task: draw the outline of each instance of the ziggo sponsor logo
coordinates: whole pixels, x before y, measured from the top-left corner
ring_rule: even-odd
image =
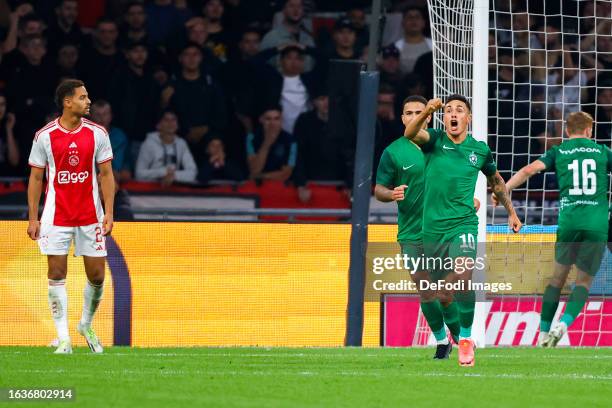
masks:
[[[58,184],[82,183],[89,177],[89,172],[87,171],[76,173],[77,172],[61,171],[56,174],[57,176]]]

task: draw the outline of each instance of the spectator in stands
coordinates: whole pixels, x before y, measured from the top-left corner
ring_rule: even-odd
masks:
[[[77,69],[77,65],[79,58],[79,49],[76,45],[72,44],[64,44],[59,47],[57,55],[57,59],[58,75],[60,79],[65,78],[78,78]]]
[[[16,119],[14,114],[7,112],[7,100],[4,94],[0,93],[0,176],[10,176],[21,175],[22,171],[21,161],[19,145],[15,136],[14,131],[15,123]]]
[[[432,50],[432,44],[431,39],[425,37],[424,32],[426,23],[426,19],[423,10],[417,7],[409,7],[404,11],[402,23],[404,32],[404,37],[396,41],[394,45],[400,52],[400,59],[401,71],[405,74],[413,72],[415,63],[420,56]]]
[[[324,87],[318,87],[313,97],[314,110],[301,114],[296,121],[294,136],[297,144],[297,156],[293,179],[298,189],[299,200],[305,203],[311,200],[311,190],[306,186],[307,181],[321,181],[342,180],[343,167],[337,141],[331,138],[328,126],[329,114],[329,99]]]
[[[239,167],[231,160],[227,158],[223,141],[217,137],[213,137],[207,144],[206,152],[208,156],[207,159],[198,165],[198,182],[205,184],[214,179],[221,180],[230,180],[237,181],[243,179],[243,174]]]
[[[355,50],[357,54],[361,54],[363,48],[369,44],[369,28],[366,22],[366,14],[363,8],[356,7],[352,7],[347,13],[347,17],[348,17],[355,31],[356,37],[355,46]]]
[[[130,169],[132,166],[130,162],[129,140],[125,133],[118,127],[112,126],[113,118],[113,114],[111,106],[107,101],[100,99],[94,102],[91,106],[91,110],[90,114],[93,121],[105,128],[109,136],[113,153],[112,167],[115,173],[116,180],[128,180],[132,177]]]
[[[209,74],[202,74],[200,69],[203,54],[201,49],[197,44],[189,43],[182,51],[179,58],[181,67],[181,72],[170,83],[162,93],[162,105],[170,106],[177,114],[186,139],[197,161],[201,163],[208,158],[207,150],[208,142],[214,135],[220,135],[225,128],[227,120],[225,97],[221,89]]]
[[[224,9],[224,3],[220,0],[205,0],[203,3],[202,12],[206,25],[208,35],[207,39],[206,46],[212,50],[214,55],[222,61],[227,62],[228,51],[232,42],[232,39],[229,32],[224,27],[223,23]]]
[[[307,31],[303,25],[304,13],[302,0],[286,0],[283,9],[283,23],[271,30],[263,37],[261,45],[262,50],[274,48],[291,43],[299,43],[306,47],[315,47],[314,39],[311,32]],[[308,58],[305,65],[305,71],[310,71],[314,66],[314,61],[310,58]],[[271,63],[275,64],[276,60],[272,59]]]
[[[26,11],[32,6],[28,3],[25,3],[16,8],[15,12],[21,15],[19,19],[18,26],[18,38],[20,39],[28,35],[40,34],[42,35],[45,29],[45,25],[41,17],[33,13],[33,9]]]
[[[147,16],[143,2],[133,1],[126,6],[124,15],[123,16],[124,23],[121,30],[120,39],[119,43],[123,46],[129,43],[143,42],[149,44],[149,40],[147,30]]]
[[[36,21],[31,19],[35,18],[32,13],[33,9],[31,5],[26,3],[15,8],[15,10],[9,14],[9,25],[8,30],[2,41],[0,44],[0,61],[2,60],[2,56],[11,52],[17,47],[19,39],[23,38],[27,33],[32,34],[42,34],[42,25],[39,27],[41,31],[36,31]]]
[[[394,140],[403,135],[403,127],[396,114],[396,93],[394,88],[387,84],[381,84],[378,95],[376,130],[374,154],[373,168],[378,168],[378,164],[383,151]]]
[[[48,28],[45,33],[52,55],[58,49],[60,45],[66,43],[81,44],[84,39],[84,36],[79,25],[76,21],[78,16],[78,0],[61,0],[55,9],[55,18],[50,23]]]
[[[167,44],[169,39],[179,31],[187,20],[192,17],[192,13],[187,9],[183,8],[179,8],[174,4],[172,0],[156,0],[146,5],[147,23],[147,31],[149,35],[149,40],[152,45],[157,46]]]
[[[247,28],[242,34],[236,50],[230,53],[228,61],[223,70],[223,80],[224,88],[233,102],[240,120],[245,128],[249,131],[253,130],[251,114],[256,110],[254,106],[256,97],[254,90],[254,84],[256,80],[256,73],[253,59],[259,52],[261,37],[257,30]]]
[[[424,90],[422,94],[428,100],[433,98],[434,89],[433,88],[433,74],[434,68],[433,57],[433,53],[430,51],[421,55],[416,61],[413,73],[416,73],[421,79]]]
[[[220,59],[215,56],[213,50],[209,45],[209,35],[207,27],[207,21],[200,17],[196,17],[189,20],[185,25],[187,33],[187,43],[192,43],[200,47],[203,59],[200,69],[202,72],[210,74],[214,79],[218,80],[223,76],[224,66]],[[177,54],[180,54],[182,48],[178,50]]]
[[[280,104],[282,108],[282,130],[292,134],[296,118],[302,113],[310,109],[309,100],[309,91],[318,81],[314,72],[304,73],[304,50],[299,45],[289,45],[280,48],[280,73],[272,69],[267,69],[256,85],[256,96],[261,99],[261,105],[265,107]],[[277,50],[269,50],[261,53],[258,58],[266,56]]]
[[[420,95],[426,97],[427,88],[425,83],[420,75],[414,72],[405,76],[398,87],[394,87],[395,91],[395,97],[396,107],[395,112],[399,114],[402,110],[402,102],[407,96],[414,95]],[[392,86],[394,84],[388,84]]]
[[[381,61],[379,66],[380,72],[380,81],[391,85],[395,87],[400,87],[403,77],[400,67],[400,54],[398,49],[392,44],[383,48],[381,54]]]
[[[109,98],[115,114],[115,123],[126,132],[129,138],[136,146],[144,140],[148,129],[152,129],[159,114],[161,89],[150,72],[146,69],[148,54],[148,50],[145,43],[141,42],[127,44],[124,54],[127,62],[126,66],[119,68],[110,83]]]
[[[25,63],[25,59],[23,49],[23,37],[34,35],[41,35],[44,26],[42,20],[32,14],[27,14],[32,12],[32,6],[26,3],[19,6],[10,14],[8,31],[3,41],[0,42],[0,81],[7,81],[12,70],[21,64]]]
[[[356,34],[355,30],[351,22],[348,18],[341,18],[335,22],[332,36],[333,44],[333,48],[330,55],[329,54],[328,59],[332,59],[351,60],[358,59],[358,56],[355,50]]]
[[[561,59],[559,68],[555,70],[551,70],[551,72],[548,76],[548,100],[556,105],[556,109],[567,114],[580,110],[580,105],[583,94],[586,95],[587,77],[586,73],[577,66],[572,57],[572,52],[565,50]]]
[[[123,56],[117,47],[118,33],[118,29],[116,24],[113,20],[106,18],[102,18],[97,23],[93,35],[93,47],[84,49],[81,55],[79,70],[80,74],[86,85],[90,99],[108,99],[108,82],[115,74],[123,63]]]
[[[6,91],[9,102],[13,110],[17,115],[19,120],[26,120],[26,115],[22,119],[20,115],[30,112],[35,108],[41,104],[52,100],[57,80],[57,76],[54,64],[45,58],[47,51],[45,39],[39,35],[32,35],[24,38],[21,43],[19,49],[24,58],[22,63],[17,66],[11,68],[11,72],[9,72]],[[27,117],[27,120],[35,121],[37,119],[32,117]]]
[[[292,135],[282,130],[282,115],[280,107],[273,107],[265,110],[259,119],[261,126],[247,136],[247,158],[250,175],[250,179],[267,180],[278,180],[285,181],[290,178],[295,165],[297,149],[295,141]]]
[[[177,116],[174,112],[167,110],[161,116],[157,126],[157,131],[149,133],[140,150],[136,164],[136,179],[140,181],[160,181],[163,187],[167,187],[176,182],[186,182],[191,183],[196,181],[197,171],[196,164],[185,140],[177,136],[178,126]]]

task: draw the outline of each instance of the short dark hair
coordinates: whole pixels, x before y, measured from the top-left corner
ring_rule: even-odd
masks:
[[[277,104],[271,104],[263,106],[259,114],[259,117],[263,116],[266,113],[270,111],[277,111],[281,113],[282,115],[282,109],[281,105]]]
[[[57,107],[61,110],[63,110],[63,102],[66,97],[74,96],[75,89],[84,86],[84,82],[80,80],[76,79],[66,79],[60,83],[56,89],[55,94],[55,100]]]
[[[118,26],[117,22],[113,19],[109,17],[105,16],[103,16],[98,19],[95,26],[97,29],[100,25],[105,24],[112,24],[116,26],[114,27],[118,27]]]
[[[144,4],[140,1],[132,0],[133,1],[129,1],[125,6],[124,10],[124,14],[128,14],[127,13],[131,8],[136,6],[141,8],[143,9],[145,8]]]
[[[403,101],[402,105],[402,109],[407,103],[416,102],[421,103],[425,105],[427,105],[427,99],[421,95],[411,95],[407,97]]]
[[[23,30],[29,22],[40,22],[42,25],[43,21],[42,18],[37,15],[33,13],[30,13],[20,18],[18,24],[18,29]]]
[[[416,6],[409,6],[405,8],[402,13],[403,18],[405,18],[407,14],[411,11],[415,11],[419,12],[422,18],[425,19],[426,19],[426,15],[424,10],[423,9],[423,8]]]
[[[156,124],[157,123],[158,123],[162,120],[163,120],[166,115],[173,115],[177,120],[178,122],[178,114],[173,109],[169,108],[166,108],[162,110],[158,116]]]
[[[195,42],[189,41],[181,48],[180,54],[184,53],[187,49],[191,48],[195,48],[196,49],[202,54],[204,54],[204,51],[200,45]]]
[[[452,94],[447,98],[446,103],[447,104],[452,101],[455,100],[457,100],[463,102],[471,113],[471,105],[469,101],[465,96],[458,94]]]

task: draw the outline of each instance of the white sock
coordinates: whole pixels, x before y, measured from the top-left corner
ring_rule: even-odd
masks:
[[[57,280],[51,280],[50,278],[48,289],[48,298],[49,304],[58,335],[59,340],[70,340],[68,329],[68,307],[67,294],[65,284],[65,279]]]
[[[448,337],[445,337],[445,338],[441,340],[437,340],[436,343],[440,345],[447,345],[449,342]]]
[[[84,292],[84,299],[82,315],[80,322],[81,325],[89,328],[91,325],[93,317],[99,305],[103,292],[103,284],[98,285],[94,285],[88,280],[85,287]]]

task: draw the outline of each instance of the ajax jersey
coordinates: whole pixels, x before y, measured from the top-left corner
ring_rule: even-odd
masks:
[[[40,223],[58,226],[73,227],[89,225],[102,222],[104,215],[98,191],[98,186],[96,174],[96,165],[111,160],[113,155],[109,138],[105,129],[99,125],[86,119],[82,119],[80,126],[71,131],[64,128],[59,124],[59,117],[42,128],[36,133],[29,159],[30,166],[41,168],[46,168],[48,182],[44,207]]]

